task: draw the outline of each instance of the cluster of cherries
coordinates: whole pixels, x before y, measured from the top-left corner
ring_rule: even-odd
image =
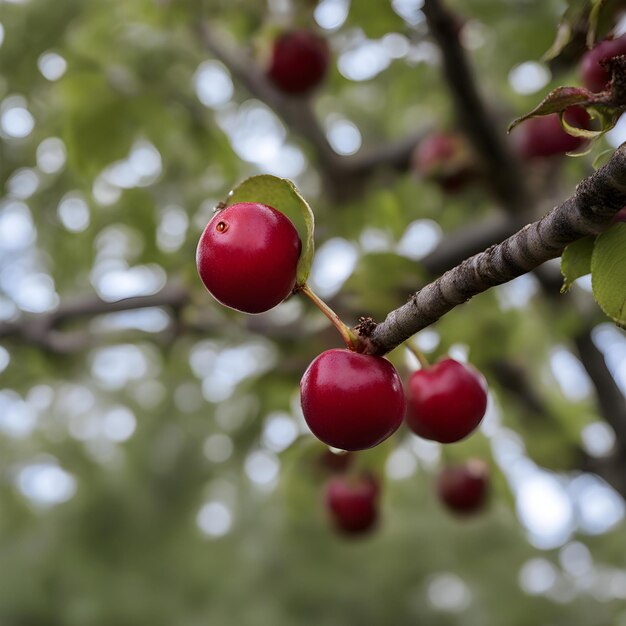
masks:
[[[311,431],[326,445],[350,452],[375,447],[394,433],[404,421],[413,432],[423,438],[443,443],[460,442],[478,427],[487,407],[486,383],[480,372],[449,357],[411,374],[405,389],[395,368],[387,359],[348,349],[331,349],[320,354],[307,368],[300,385],[303,414]],[[284,214],[265,204],[241,202],[218,211],[205,228],[197,247],[197,265],[200,277],[211,294],[223,305],[248,313],[261,313],[274,307],[291,294],[296,286],[296,269],[302,246],[296,227]],[[306,94],[321,82],[330,63],[327,41],[306,30],[285,33],[275,42],[268,76],[280,91],[294,95]],[[361,533],[373,527],[378,516],[379,482],[369,474],[338,474],[327,483],[325,499],[327,508],[337,527],[348,533]],[[414,155],[414,169],[423,176],[439,182],[447,191],[456,191],[475,175],[470,154],[458,135],[435,134],[420,143]],[[462,465],[445,467],[437,479],[437,491],[442,502],[455,512],[466,513],[480,509],[485,501],[488,482],[487,465],[474,458]],[[565,133],[556,114],[527,120],[519,129],[515,145],[519,155],[530,160],[576,150],[584,140]],[[607,89],[610,79],[604,61],[614,56],[626,53],[626,36],[602,42],[583,56],[581,67],[583,83],[593,92]],[[569,124],[586,129],[590,118],[583,108],[571,107],[565,117]]]
[[[324,444],[346,451],[358,451],[376,446],[393,434],[404,421],[413,432],[424,438],[445,443],[457,442],[475,430],[483,418],[487,404],[486,382],[476,370],[449,358],[413,373],[407,383],[406,395],[400,377],[391,362],[384,358],[345,348],[327,350],[314,359],[302,377],[300,388],[303,414],[310,429]],[[219,210],[208,223],[199,241],[196,260],[201,279],[211,294],[225,306],[248,313],[260,313],[273,308],[293,292],[296,285],[296,270],[302,244],[295,226],[284,214],[265,204],[240,202]],[[326,502],[337,524],[349,532],[369,529],[376,516],[379,486],[371,476],[339,476],[328,484]],[[446,470],[440,477],[439,488],[443,501],[455,510],[466,511],[479,507],[483,500],[487,474],[483,471],[478,473],[469,465]],[[467,484],[477,481],[482,485],[468,501]]]

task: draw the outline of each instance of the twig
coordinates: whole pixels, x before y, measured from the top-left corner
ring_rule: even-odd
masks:
[[[385,354],[417,332],[436,321],[443,315],[472,297],[492,287],[507,282],[532,270],[548,260],[559,256],[568,244],[590,234],[598,234],[608,227],[612,217],[626,204],[626,143],[617,149],[607,164],[579,184],[575,194],[540,220],[528,225],[504,241],[466,260],[414,294],[407,304],[389,313],[385,321],[376,327],[370,337],[372,344],[369,351],[374,354]]]
[[[602,414],[614,430],[621,449],[622,454],[626,455],[626,401],[612,376],[604,376],[606,365],[603,355],[593,342],[591,335],[588,331],[584,330],[574,337],[574,340],[582,362],[593,383],[597,390],[597,401]]]
[[[88,346],[90,342],[89,333],[82,331],[63,332],[57,329],[62,324],[76,318],[154,307],[169,307],[175,310],[182,308],[189,300],[190,294],[178,282],[172,281],[159,292],[153,295],[133,297],[111,302],[104,301],[95,295],[83,296],[64,303],[56,310],[42,315],[23,317],[15,321],[0,323],[0,337],[17,337],[28,343],[37,345],[46,350],[63,354],[75,352]]]

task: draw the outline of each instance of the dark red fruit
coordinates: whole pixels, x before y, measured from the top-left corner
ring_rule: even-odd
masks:
[[[268,75],[275,85],[283,91],[292,94],[304,94],[320,84],[326,73],[329,64],[330,54],[326,40],[307,30],[297,30],[292,32],[285,33],[274,42],[271,62],[268,71]]]
[[[348,534],[360,534],[372,529],[378,520],[378,501],[379,489],[378,482],[370,475],[365,474],[360,476],[338,476],[333,478],[327,483],[325,493],[325,505],[335,526],[338,530]]]
[[[211,219],[201,236],[197,249],[196,259],[199,275],[210,293],[225,306],[248,313],[259,313],[271,309],[287,297],[295,286],[297,264],[301,249],[301,243],[295,227],[287,217],[270,206],[257,203],[238,203],[220,211]]]
[[[405,410],[405,400],[400,378],[392,364],[384,358],[361,354],[344,349],[333,349],[322,353],[310,364],[301,381],[301,403],[305,419],[313,434],[326,444],[339,449],[355,451],[370,448],[380,443],[394,433],[401,424]]]
[[[486,502],[488,490],[488,467],[484,461],[477,459],[471,459],[461,465],[448,466],[441,471],[437,479],[436,487],[439,498],[451,511],[460,514],[468,514],[480,510]]]
[[[574,151],[585,143],[584,139],[570,135],[562,128],[558,114],[554,114],[527,119],[514,131],[513,136],[514,147],[523,159],[532,159],[540,157],[548,157]],[[572,126],[580,128],[589,128],[589,114],[582,107],[571,107],[566,110],[565,117],[566,121]]]
[[[592,49],[585,53],[581,59],[580,70],[583,84],[591,91],[596,92],[604,91],[608,87],[611,77],[609,70],[602,66],[601,62],[616,56],[620,56],[626,54],[626,33],[619,38],[600,42]]]
[[[416,147],[412,155],[412,163],[413,169],[419,177],[437,182],[445,191],[452,192],[459,191],[475,177],[476,173],[472,157],[465,142],[458,134],[438,132],[425,137]]]
[[[485,379],[480,373],[457,361],[447,358],[429,368],[414,372],[409,379],[408,388],[406,423],[412,431],[423,438],[438,441],[442,443],[451,443],[463,439],[478,427],[485,413],[487,404],[487,387]]]

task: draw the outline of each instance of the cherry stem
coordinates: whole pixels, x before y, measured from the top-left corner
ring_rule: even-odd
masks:
[[[354,351],[357,347],[359,343],[359,338],[321,298],[311,290],[306,282],[298,291],[306,295],[331,322],[343,338],[347,348]]]
[[[405,346],[418,360],[420,364],[422,369],[427,369],[430,367],[430,363],[424,354],[416,347],[410,342],[406,342]]]

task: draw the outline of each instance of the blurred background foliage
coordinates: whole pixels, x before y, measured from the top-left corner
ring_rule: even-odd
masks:
[[[264,171],[294,179],[316,212],[318,253],[311,281],[350,324],[364,313],[381,319],[432,275],[421,262],[449,233],[499,214],[483,185],[452,196],[407,172],[375,168],[362,191],[340,201],[326,188],[315,148],[244,88],[205,47],[198,24],[204,20],[262,65],[276,30],[297,23],[327,35],[334,59],[327,81],[313,101],[317,118],[337,155],[373,150],[429,126],[454,128],[454,113],[435,44],[429,38],[420,1],[278,0],[0,0],[0,314],[4,336],[0,350],[0,622],[5,626],[238,625],[480,625],[597,626],[626,624],[626,548],[623,498],[583,461],[612,454],[615,435],[600,413],[595,389],[577,355],[573,339],[585,323],[623,392],[626,386],[626,338],[591,304],[588,283],[581,278],[572,291],[578,310],[547,298],[531,275],[477,297],[416,337],[417,345],[434,360],[446,354],[470,361],[485,372],[491,387],[490,411],[481,430],[467,441],[442,449],[402,430],[381,447],[360,454],[356,465],[377,473],[383,482],[381,524],[371,536],[351,540],[333,534],[322,505],[322,488],[330,473],[319,460],[326,449],[307,432],[299,410],[298,381],[318,352],[339,345],[339,337],[309,304],[294,297],[267,314],[250,317],[219,307],[199,284],[194,259],[196,241],[216,205],[240,179]],[[462,40],[498,129],[536,104],[551,87],[577,82],[575,66],[555,74],[538,61],[551,44],[564,6],[560,0],[449,0],[464,20]],[[488,510],[472,519],[455,519],[442,509],[432,482],[443,462],[483,457],[492,465],[492,495]],[[591,169],[592,156],[543,164],[527,176],[551,181],[544,189],[546,207],[565,198]],[[416,365],[402,347],[389,356],[405,378]],[[528,385],[522,391],[502,382],[505,366]],[[615,147],[626,137],[620,124],[604,141]],[[142,308],[118,311],[115,303],[132,296]]]

